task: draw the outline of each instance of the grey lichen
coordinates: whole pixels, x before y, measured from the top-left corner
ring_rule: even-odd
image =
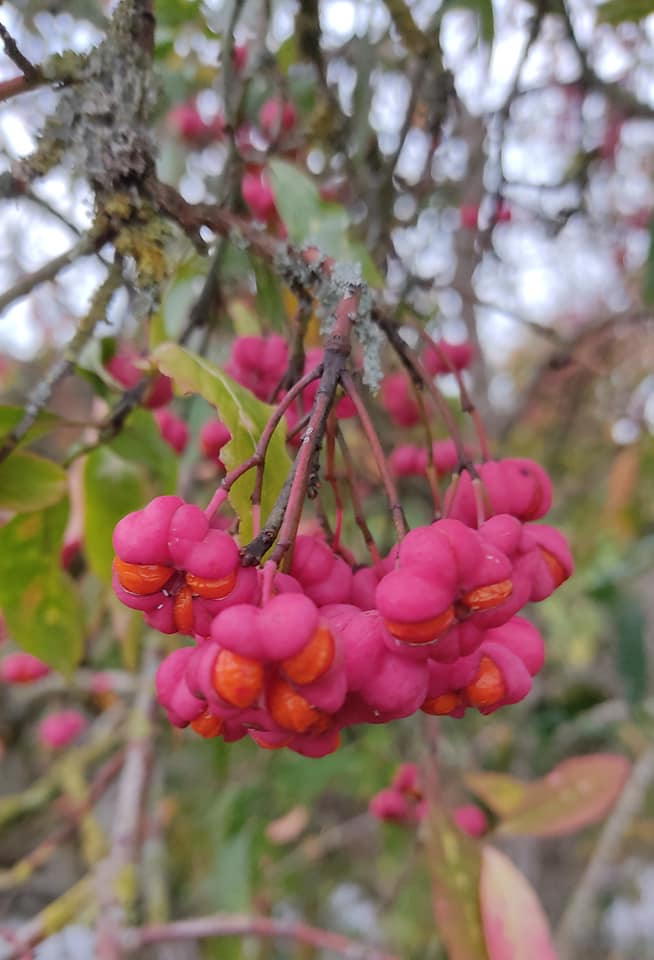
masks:
[[[136,0],[122,0],[115,12],[105,39],[86,57],[67,64],[53,59],[49,64],[55,80],[74,72],[74,82],[63,90],[55,113],[48,118],[35,154],[24,162],[34,173],[41,173],[53,166],[52,159],[66,156],[76,170],[88,177],[97,192],[107,194],[128,181],[142,178],[152,167],[155,142],[149,128],[149,122],[156,99],[156,85],[152,72],[149,53],[141,42],[144,14]]]

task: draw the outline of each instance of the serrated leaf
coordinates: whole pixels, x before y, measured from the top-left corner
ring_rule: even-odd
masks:
[[[497,832],[504,834],[548,837],[564,835],[601,820],[615,803],[629,775],[630,763],[626,758],[615,754],[590,754],[583,756],[570,758],[557,765],[546,777],[527,783],[505,775],[479,773],[466,776],[466,785],[489,806],[501,819]],[[511,797],[516,799],[511,806]]]
[[[220,417],[232,433],[232,440],[221,450],[221,458],[229,471],[239,465],[253,453],[261,433],[273,412],[273,408],[261,402],[247,389],[233,380],[215,365],[176,344],[168,343],[157,348],[150,358],[161,372],[172,378],[180,392],[199,394],[215,407]],[[267,517],[292,465],[285,449],[285,426],[283,421],[274,432],[267,452],[262,495],[262,518]],[[250,497],[254,488],[255,472],[250,470],[233,485],[229,499],[240,519],[240,534],[243,544],[252,538],[253,529]]]
[[[60,552],[67,515],[67,502],[63,500],[54,506],[40,512],[20,514],[0,529],[0,604],[12,636],[21,648],[39,657],[55,668],[67,673],[71,671],[80,659],[83,647],[83,621],[81,608],[73,583],[60,567]]]
[[[482,852],[479,894],[484,935],[489,960],[557,960],[557,954],[554,948],[548,922],[538,897],[527,880],[506,855],[493,847],[485,845]]]
[[[598,8],[597,13],[598,22],[613,25],[617,25],[623,22],[638,22],[654,12],[654,0],[609,0]]]
[[[111,583],[113,555],[112,538],[114,527],[123,516],[144,506],[148,498],[148,493],[141,470],[136,466],[106,447],[100,447],[87,457],[84,467],[84,532],[85,554],[91,570],[106,583]]]
[[[67,490],[67,476],[62,467],[51,461],[31,453],[15,451],[0,464],[0,509],[18,512],[29,512],[51,506],[61,500]]]
[[[284,161],[273,159],[268,166],[271,183],[278,209],[288,231],[290,240],[299,245],[314,244],[325,254],[342,263],[359,264],[364,279],[372,285],[381,286],[383,281],[367,250],[363,246],[351,242],[348,235],[349,217],[345,208],[337,204],[322,200],[317,187],[310,177],[295,166]]]
[[[431,806],[427,822],[427,844],[434,896],[434,912],[439,936],[446,947],[448,960],[486,960],[487,956],[484,943],[478,897],[481,864],[479,846],[474,840],[459,831],[442,808]]]

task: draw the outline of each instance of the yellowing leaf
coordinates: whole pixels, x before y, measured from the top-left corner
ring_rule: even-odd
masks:
[[[567,834],[602,819],[615,803],[629,775],[630,763],[625,757],[612,754],[593,754],[566,759],[543,778],[527,783],[507,775],[492,773],[471,773],[466,776],[466,783],[469,789],[484,801],[501,819],[498,829],[500,833],[513,835],[558,836]]]
[[[448,960],[486,960],[478,896],[480,872],[480,859],[479,846],[475,841],[458,830],[442,807],[431,804],[427,825],[427,844],[434,896],[433,903],[438,933],[446,947]]]
[[[217,409],[218,415],[230,430],[233,439],[221,450],[221,458],[229,470],[239,465],[252,455],[265,426],[273,412],[272,407],[259,401],[249,390],[237,383],[209,361],[173,343],[158,346],[151,358],[160,371],[173,379],[178,391],[199,394]],[[262,519],[266,518],[289,472],[291,464],[285,448],[285,426],[283,420],[273,434],[266,457],[262,498]],[[253,536],[251,500],[255,479],[255,471],[251,470],[232,486],[229,499],[240,519],[240,535],[243,544]]]
[[[498,816],[505,816],[521,804],[530,785],[510,775],[491,772],[475,772],[466,773],[464,778],[467,788],[481,799]]]
[[[557,955],[553,945],[548,922],[539,900],[529,883],[504,853],[490,846],[485,846],[481,856],[480,901],[484,935],[489,960],[557,960]],[[468,960],[473,960],[470,954]]]
[[[48,507],[60,501],[67,490],[66,472],[57,464],[34,454],[15,450],[8,458],[0,463],[0,508],[17,512],[29,512]]]
[[[62,570],[60,564],[60,553],[67,512],[67,502],[62,501],[51,508],[37,512],[20,514],[0,529],[0,604],[12,636],[20,647],[66,673],[70,671],[80,659],[83,647],[83,618],[76,590],[71,580]]]

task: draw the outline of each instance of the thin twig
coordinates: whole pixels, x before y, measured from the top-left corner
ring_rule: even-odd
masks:
[[[107,238],[89,235],[85,235],[82,239],[67,251],[51,260],[36,270],[23,277],[12,287],[0,295],[0,313],[18,299],[30,293],[36,286],[54,279],[60,271],[74,262],[80,257],[96,252],[102,245]]]
[[[408,531],[408,527],[393,478],[390,472],[386,458],[378,436],[359,393],[352,378],[348,373],[343,373],[342,380],[344,389],[354,404],[360,422],[369,444],[376,463],[385,489],[398,539],[404,537]]]
[[[365,518],[365,514],[362,501],[356,481],[356,473],[350,451],[341,429],[337,428],[337,439],[344,463],[345,473],[353,509],[355,522],[359,529],[374,566],[380,565],[381,561],[379,550]]]
[[[65,349],[64,354],[57,359],[30,393],[25,404],[23,417],[6,437],[0,449],[0,462],[6,459],[26,435],[35,422],[39,414],[49,402],[55,385],[72,371],[81,351],[91,338],[98,323],[105,319],[107,309],[112,298],[122,281],[122,267],[119,259],[112,266],[105,280],[95,293],[89,311],[80,322],[78,329]]]
[[[149,781],[149,775],[153,756],[152,723],[155,703],[154,678],[159,660],[156,637],[152,636],[145,645],[139,676],[139,684],[135,700],[130,714],[124,765],[118,788],[110,855],[98,868],[96,880],[100,910],[97,928],[96,960],[120,960],[124,954],[121,931],[125,924],[126,913],[136,893],[135,875],[139,849],[141,818]]]
[[[8,58],[17,66],[28,81],[41,77],[41,73],[20,50],[15,40],[4,25],[0,21],[0,39],[2,40],[5,52]]]
[[[133,928],[125,931],[124,942],[126,949],[132,952],[150,944],[235,936],[254,936],[260,938],[275,938],[288,940],[331,952],[351,960],[400,960],[397,956],[388,953],[375,946],[363,944],[335,933],[294,921],[279,920],[263,916],[217,914],[213,916],[196,918],[169,924]]]
[[[101,766],[89,786],[87,795],[83,802],[70,809],[66,808],[64,815],[67,819],[61,825],[10,868],[0,871],[0,891],[5,891],[22,886],[30,880],[36,871],[42,868],[68,839],[73,836],[79,827],[81,818],[89,812],[104,793],[121,768],[124,760],[122,752],[118,752]]]

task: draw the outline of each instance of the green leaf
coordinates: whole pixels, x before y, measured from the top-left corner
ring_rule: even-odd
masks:
[[[176,489],[179,460],[175,452],[163,439],[151,411],[138,409],[133,411],[121,433],[109,445],[110,449],[126,460],[141,465],[149,478],[153,489],[153,495],[174,493]]]
[[[654,218],[650,221],[649,232],[649,246],[647,259],[644,272],[644,283],[643,296],[645,303],[649,306],[654,305]]]
[[[638,22],[654,12],[654,0],[608,0],[608,2],[601,5],[597,12],[598,23],[606,23],[614,26],[627,21]]]
[[[157,0],[157,25],[173,28],[179,28],[190,22],[199,18],[201,13],[201,4],[200,0]]]
[[[184,393],[198,393],[216,408],[217,412],[232,434],[232,440],[221,450],[221,457],[229,471],[252,455],[261,434],[273,411],[272,407],[259,401],[249,390],[237,383],[208,361],[175,344],[167,343],[157,348],[150,358],[161,372],[172,378],[177,388]],[[274,433],[267,451],[262,494],[262,518],[268,515],[289,472],[291,464],[285,448],[285,427],[283,420]],[[255,480],[255,471],[248,472],[233,485],[229,499],[240,519],[240,536],[244,543],[253,536],[251,497]]]
[[[490,807],[501,819],[497,832],[513,835],[530,835],[544,837],[565,835],[602,819],[615,803],[629,775],[630,763],[626,758],[615,754],[590,754],[564,760],[543,778],[527,783],[506,775],[491,773],[478,773],[466,775],[466,785]]]
[[[441,806],[430,805],[427,827],[427,845],[434,892],[434,911],[438,933],[446,948],[448,960],[486,960],[487,956],[482,929],[478,895],[481,865],[479,846],[475,841],[458,830]]]
[[[325,254],[340,262],[360,265],[363,278],[372,285],[381,286],[383,281],[367,250],[361,245],[351,242],[348,236],[349,218],[347,211],[340,205],[323,201],[315,184],[308,176],[295,166],[284,161],[272,159],[268,167],[272,186],[279,212],[287,228],[291,241],[298,245],[313,244]]]
[[[111,583],[113,555],[112,538],[114,527],[123,516],[144,506],[148,498],[148,492],[142,472],[138,467],[118,455],[107,447],[100,447],[87,457],[84,467],[84,534],[85,554],[91,569],[102,581]]]
[[[617,666],[624,685],[625,697],[630,704],[639,703],[645,696],[648,685],[646,627],[646,619],[638,598],[632,593],[619,591],[614,601],[610,606],[610,614],[615,627],[616,653]]]
[[[47,411],[40,411],[34,423],[19,443],[23,444],[28,443],[50,432],[63,422],[60,417]],[[7,436],[21,421],[25,413],[24,407],[18,406],[11,406],[0,406],[0,446],[2,446]]]
[[[275,330],[285,330],[287,321],[279,281],[273,271],[259,259],[253,257],[252,264],[256,280],[257,292],[256,302],[258,314],[265,316]]]
[[[298,49],[298,38],[296,34],[292,33],[279,48],[276,55],[277,63],[281,72],[286,75],[289,71],[291,67],[295,65],[299,59],[300,53]]]
[[[505,854],[490,846],[484,846],[482,855],[479,894],[484,933],[489,960],[557,960],[547,919],[540,901],[528,881]]]
[[[0,508],[17,512],[28,512],[47,507],[61,500],[67,489],[67,477],[65,471],[57,464],[31,453],[16,451],[0,464]]]
[[[39,657],[55,668],[67,673],[71,671],[80,659],[83,648],[83,618],[75,587],[60,565],[60,552],[67,515],[67,501],[62,501],[49,509],[17,516],[0,530],[0,604],[11,634],[22,649]]]

